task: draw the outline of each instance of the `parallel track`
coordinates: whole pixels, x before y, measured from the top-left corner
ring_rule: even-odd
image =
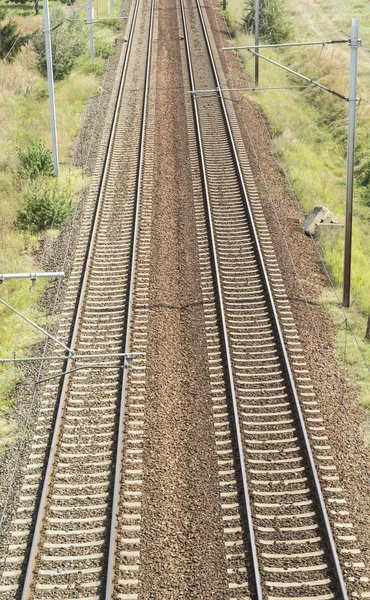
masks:
[[[123,534],[118,531],[117,518],[123,463],[123,431],[127,378],[127,369],[120,359],[93,359],[77,363],[69,358],[66,363],[56,420],[22,592],[22,599],[50,597],[59,598],[101,598],[104,585],[106,598],[111,598],[118,540]],[[74,352],[84,354],[130,352],[130,346],[136,260],[150,68],[154,6],[154,0],[136,0],[127,45],[120,84],[85,264],[70,346]],[[123,144],[131,150],[122,155]],[[86,368],[74,371],[85,364]]]
[[[267,271],[238,155],[199,0],[196,0],[196,8],[186,0],[181,0],[181,7],[205,204],[210,250],[218,308],[226,381],[233,419],[247,525],[248,545],[251,553],[254,576],[252,583],[242,576],[232,587],[244,595],[248,586],[251,597],[264,598],[291,597],[348,598],[314,461]],[[232,572],[247,573],[239,554],[229,555]],[[196,94],[196,89],[211,90],[216,93]],[[232,461],[219,461],[226,469]],[[236,519],[230,510],[225,519]]]
[[[211,389],[214,411],[230,600],[263,599],[331,600],[348,598],[300,404],[312,406],[312,395],[299,345],[295,351],[295,327],[283,296],[277,296],[281,279],[274,254],[261,243],[260,218],[245,189],[245,170],[238,155],[227,95],[223,95],[199,0],[180,0],[191,91],[215,88],[216,93],[193,94],[191,122],[196,134],[194,178],[200,173],[202,189],[194,199]],[[88,360],[95,368],[72,372],[79,364],[67,359],[59,405],[23,587],[22,600],[43,598],[101,600],[115,597],[135,599],[140,597],[140,540],[143,475],[145,412],[145,359],[139,359],[129,381],[120,359]],[[154,119],[147,118],[154,8],[154,0],[136,0],[114,117],[99,192],[70,346],[78,353],[146,351],[150,267],[151,187],[142,183],[146,131],[153,127]],[[298,393],[289,360],[302,374]],[[316,448],[325,456],[329,447],[319,434]],[[9,564],[18,564],[20,544],[14,544],[14,556],[8,556]],[[289,358],[283,338],[291,327]],[[24,525],[22,517],[18,522],[21,534]]]

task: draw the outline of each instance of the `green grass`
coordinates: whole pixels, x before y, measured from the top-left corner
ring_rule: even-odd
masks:
[[[50,149],[51,142],[47,83],[34,68],[34,56],[31,46],[26,46],[11,65],[0,62],[0,273],[35,271],[37,264],[36,256],[39,245],[39,237],[17,231],[13,226],[17,212],[22,204],[27,185],[18,175],[19,165],[16,153],[16,147],[24,148],[31,139],[42,139]],[[82,120],[81,113],[90,97],[100,91],[99,76],[104,72],[104,59],[115,53],[114,42],[116,35],[113,28],[103,22],[94,26],[96,41],[96,58],[94,66],[90,63],[88,43],[85,53],[78,61],[71,75],[55,84],[55,93],[61,187],[69,178],[72,191],[76,192],[82,184],[81,174],[76,169],[71,172],[68,167],[74,140],[80,129]],[[11,416],[14,401],[12,397],[14,386],[21,378],[21,370],[12,366],[9,371],[4,365],[0,369],[0,411],[0,451],[16,434]],[[0,305],[0,357],[10,357],[22,322],[19,317]],[[13,280],[4,282],[0,288],[0,297],[23,313],[29,301],[30,281]],[[28,33],[42,26],[42,16],[34,17],[32,1],[23,5],[14,3],[8,4],[0,0],[0,7],[5,6],[10,17],[15,18],[24,33]],[[32,326],[24,324],[19,340],[17,355],[22,356],[28,353],[31,345],[43,338]],[[28,316],[41,326],[46,325],[46,318],[36,306],[45,284],[38,281],[34,292]],[[106,1],[94,0],[95,16],[106,17],[108,12]],[[80,17],[85,18],[84,9]]]
[[[248,94],[257,102],[269,121],[276,148],[303,210],[308,213],[318,204],[324,204],[344,222],[345,211],[347,103],[317,89],[312,88],[305,90],[273,90]],[[370,87],[370,62],[365,52],[359,52],[358,94],[363,100],[357,110],[357,167],[353,229],[352,296],[353,302],[348,316],[370,362],[370,343],[364,341],[367,314],[370,306],[370,208],[361,203],[361,162],[368,160],[368,151],[370,123],[369,91]],[[358,0],[355,8],[345,1],[329,0],[296,2],[287,0],[285,5],[291,14],[293,25],[292,41],[326,40],[350,37],[350,16],[360,16],[360,36],[366,46],[370,46],[370,20],[365,0]],[[349,48],[345,45],[325,47],[316,72],[315,71],[321,47],[293,49],[270,49],[262,51],[266,56],[308,76],[313,75],[330,88],[348,96]],[[346,367],[359,389],[360,402],[370,409],[369,375],[358,352],[349,342]],[[321,243],[325,259],[340,294],[343,266],[343,231],[336,237],[329,237]],[[245,0],[228,0],[226,18],[231,27],[235,45],[254,44],[252,36],[245,33],[241,25]],[[277,86],[300,85],[305,82],[260,59],[260,86]],[[342,314],[335,306],[334,299],[323,298],[323,305],[338,326]],[[253,83],[253,61],[248,61],[250,54],[243,50],[242,55],[248,79]],[[338,351],[343,358],[343,333],[338,335]]]
[[[344,368],[345,372],[355,385],[358,392],[360,404],[370,411],[370,398],[369,371],[361,355],[361,352],[366,360],[368,365],[370,365],[370,342],[364,339],[364,333],[366,330],[367,318],[362,313],[352,310],[350,320],[352,328],[359,332],[363,332],[362,336],[358,335],[357,338],[358,346],[349,329],[344,321],[343,313],[338,304],[334,295],[331,291],[327,290],[322,294],[321,301],[322,305],[331,317],[336,326],[337,331],[336,342],[337,350]]]

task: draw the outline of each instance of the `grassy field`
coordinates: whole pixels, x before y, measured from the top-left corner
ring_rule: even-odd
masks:
[[[276,90],[254,93],[254,97],[269,121],[276,149],[304,212],[310,212],[315,205],[324,204],[344,222],[345,211],[347,118],[348,104],[316,88],[311,87],[304,90]],[[370,306],[370,173],[370,62],[368,50],[359,51],[358,94],[361,100],[357,113],[355,205],[354,212],[352,279],[352,305],[348,314],[359,341],[363,353],[370,365],[370,343],[364,339],[367,317]],[[318,41],[350,38],[351,17],[360,17],[360,36],[365,47],[370,46],[370,17],[366,0],[358,0],[356,4],[333,0],[303,0],[299,3],[292,0],[286,0],[285,5],[292,21],[291,41]],[[321,46],[295,49],[265,49],[263,54],[318,81],[348,97],[349,77],[349,48],[347,44],[324,46],[321,56]],[[369,373],[356,346],[340,325],[344,318],[333,293],[326,293],[321,302],[338,326],[338,351],[345,362],[348,373],[358,385],[361,403],[370,408]],[[344,242],[343,234],[321,241],[322,250],[340,298],[342,279]],[[231,27],[234,45],[254,44],[253,37],[245,32],[242,26],[242,19],[245,8],[245,0],[228,0],[226,18]],[[285,86],[302,85],[303,81],[260,59],[260,86]],[[253,64],[247,51],[240,51],[248,77],[253,83]]]
[[[28,232],[18,231],[14,226],[16,215],[23,203],[29,182],[19,176],[19,161],[17,157],[17,148],[24,149],[31,140],[43,140],[50,149],[51,143],[47,83],[35,68],[35,54],[29,42],[12,63],[0,61],[0,263],[1,273],[34,271],[38,266],[36,258],[39,246],[39,237]],[[100,92],[99,76],[103,73],[105,58],[115,52],[114,41],[117,34],[104,22],[94,26],[96,59],[94,65],[90,63],[88,42],[83,54],[78,60],[71,74],[61,81],[56,82],[55,89],[61,188],[70,180],[73,192],[81,185],[81,174],[76,170],[70,170],[69,164],[73,143],[81,124],[81,112],[90,97]],[[23,325],[19,317],[0,305],[0,357],[11,357],[16,343],[18,356],[24,355],[31,344],[39,341],[40,336],[36,330],[27,324]],[[3,283],[0,289],[0,297],[22,313],[27,309],[27,315],[41,325],[46,324],[45,317],[36,306],[44,285],[39,281],[31,294],[29,281],[14,280]],[[20,378],[20,371],[13,366],[9,368],[0,367],[0,450],[14,434],[10,418],[13,401],[9,392]],[[7,17],[16,20],[23,34],[28,34],[42,27],[42,15],[34,16],[33,2],[23,4],[9,3],[0,0],[0,6],[8,11]],[[107,2],[94,0],[95,17],[107,17]],[[70,7],[65,7],[66,13],[70,11]],[[85,18],[84,9],[80,17]],[[56,3],[50,2],[51,9]],[[56,235],[55,230],[48,235]]]

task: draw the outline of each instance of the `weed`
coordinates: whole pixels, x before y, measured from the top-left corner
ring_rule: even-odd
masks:
[[[116,50],[114,46],[114,38],[112,34],[108,30],[104,28],[105,29],[96,29],[94,33],[94,43],[95,55],[106,59],[116,54]]]
[[[25,176],[28,179],[35,179],[38,175],[53,176],[53,163],[51,151],[46,147],[44,142],[40,140],[35,141],[31,141],[24,150],[17,148],[17,153],[21,166],[21,174]]]
[[[122,30],[124,26],[122,19],[118,18],[111,18],[111,19],[105,22],[104,24],[104,28],[108,28],[111,29],[116,32]]]
[[[259,17],[260,19],[259,32],[263,40],[269,43],[281,43],[287,40],[291,31],[291,23],[289,15],[285,9],[284,0],[260,0],[259,7]],[[255,27],[255,0],[248,0],[246,7],[246,12],[243,18],[244,27],[247,32],[254,33]]]
[[[15,225],[18,229],[27,231],[28,229],[33,235],[52,227],[57,227],[64,223],[71,215],[73,210],[73,203],[69,187],[67,187],[61,191],[57,182],[50,183],[50,181],[44,178],[40,178],[37,180],[30,180],[28,192],[27,190],[24,206],[19,211],[15,221]]]

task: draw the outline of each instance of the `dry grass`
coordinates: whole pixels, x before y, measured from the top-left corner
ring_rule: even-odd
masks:
[[[42,16],[40,15],[37,16],[33,15],[28,15],[24,16],[18,15],[12,15],[11,18],[17,23],[20,30],[23,35],[27,35],[33,33],[39,29],[41,29],[43,25]]]
[[[10,94],[18,94],[26,96],[32,93],[40,82],[41,78],[37,72],[33,68],[35,60],[34,52],[28,44],[18,55],[13,63],[0,61],[0,106],[4,101],[5,97]],[[1,112],[0,117],[1,120]]]

